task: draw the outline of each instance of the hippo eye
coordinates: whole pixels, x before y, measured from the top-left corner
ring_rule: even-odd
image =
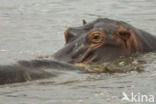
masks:
[[[96,30],[92,31],[88,34],[88,41],[95,44],[98,43],[103,43],[105,38],[105,36],[103,32]]]
[[[99,34],[94,34],[94,35],[93,39],[96,40],[100,39],[100,38]]]

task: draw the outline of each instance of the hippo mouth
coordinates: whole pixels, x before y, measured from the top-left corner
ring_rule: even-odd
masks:
[[[96,55],[97,57],[96,53],[96,49],[89,47],[85,46],[81,47],[81,45],[79,48],[75,48],[74,50],[73,46],[72,49],[68,48],[72,46],[66,46],[68,47],[65,47],[56,53],[54,55],[54,59],[59,60],[57,61],[61,61],[72,64],[80,63],[87,64],[92,62],[96,60],[97,59]]]
[[[89,48],[85,51],[87,52],[82,53],[84,54],[79,57],[75,59],[72,59],[71,63],[80,63],[87,64],[94,61],[95,59],[96,61],[96,56],[94,51],[92,50],[94,49]]]

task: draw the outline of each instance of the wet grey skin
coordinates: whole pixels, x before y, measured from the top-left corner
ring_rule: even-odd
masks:
[[[68,28],[66,32],[65,33],[65,38],[66,42],[65,46],[53,55],[53,56],[55,60],[42,60],[20,61],[16,63],[18,64],[0,66],[0,84],[5,84],[9,83],[22,82],[44,78],[47,78],[58,75],[56,73],[52,71],[53,70],[69,70],[76,71],[74,70],[84,71],[84,69],[82,69],[73,65],[73,64],[80,63],[88,64],[96,62],[103,62],[112,60],[121,56],[130,56],[135,53],[141,53],[152,52],[156,50],[156,38],[149,33],[146,32],[142,30],[136,28],[124,22],[105,18],[101,18],[89,23],[83,20],[83,26],[77,27]],[[46,69],[51,70],[52,72],[45,70]]]
[[[87,22],[83,20],[84,25],[79,27],[73,27],[69,28],[65,33],[66,41],[65,47],[60,50],[54,54],[54,58],[60,61],[66,62],[69,63],[83,63],[102,62],[112,60],[121,56],[129,56],[134,53],[141,53],[152,52],[156,50],[156,37],[144,31],[134,27],[126,22],[114,20],[106,18],[99,18],[92,22],[88,23]],[[88,36],[93,30],[102,32],[105,36],[105,38],[102,43],[99,47],[95,48],[94,47],[90,48],[93,43],[91,42],[87,39]],[[93,40],[97,40],[95,39],[101,37],[94,37]]]
[[[20,82],[24,82],[28,81],[41,79],[46,78],[55,77],[61,73],[63,73],[65,71],[74,71],[87,72],[84,69],[77,67],[71,64],[60,62],[52,60],[32,60],[30,61],[18,61],[17,64],[9,65],[1,65],[0,68],[0,85],[3,84],[13,83]]]

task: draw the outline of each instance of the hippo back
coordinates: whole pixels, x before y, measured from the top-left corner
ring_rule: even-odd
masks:
[[[135,29],[135,31],[134,31],[136,34],[140,42],[141,47],[141,51],[144,52],[151,52],[156,51],[156,36],[154,36],[149,33],[139,29]]]

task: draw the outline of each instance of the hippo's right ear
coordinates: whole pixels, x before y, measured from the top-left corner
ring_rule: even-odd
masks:
[[[123,31],[119,31],[118,36],[121,40],[126,41],[130,38],[131,35],[130,31],[126,31],[122,30]]]
[[[82,20],[83,25],[86,25],[87,23],[85,19]]]
[[[119,30],[118,31],[115,36],[117,36],[115,37],[123,41],[126,47],[131,51],[138,51],[139,49],[139,44],[136,36],[131,30],[123,28],[119,28],[121,29]]]

